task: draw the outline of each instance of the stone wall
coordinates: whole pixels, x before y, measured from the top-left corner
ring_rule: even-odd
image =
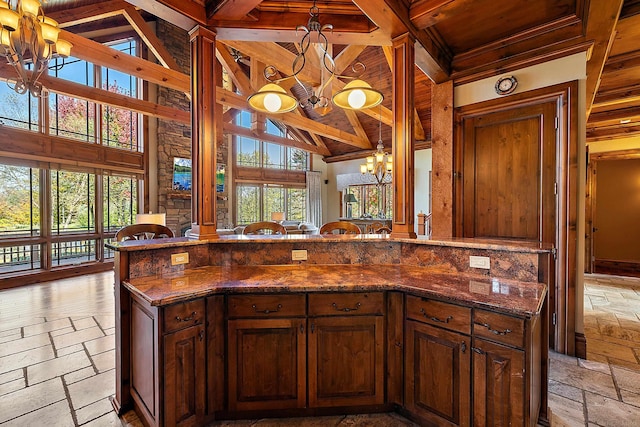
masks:
[[[166,212],[166,224],[178,235],[191,226],[191,200],[189,192],[173,191],[173,157],[191,158],[191,126],[167,120],[158,120],[157,133],[158,167],[158,198],[159,212]],[[159,19],[156,26],[157,35],[174,58],[184,73],[190,74],[190,49],[189,36],[186,31],[167,22]],[[158,87],[157,103],[190,112],[190,101],[185,94],[165,87]],[[217,208],[217,224],[229,224],[229,210],[225,201],[219,201]],[[218,164],[227,164],[227,149],[226,144],[218,148]]]

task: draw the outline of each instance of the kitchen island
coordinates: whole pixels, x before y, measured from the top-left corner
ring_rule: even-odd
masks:
[[[365,412],[396,411],[425,425],[533,425],[546,422],[548,329],[547,296],[549,249],[536,244],[463,240],[435,241],[370,236],[235,236],[209,241],[178,239],[116,243],[116,360],[117,379],[114,405],[118,411],[134,407],[147,425],[203,425],[214,419],[224,419]],[[489,270],[469,267],[469,256],[490,258]]]

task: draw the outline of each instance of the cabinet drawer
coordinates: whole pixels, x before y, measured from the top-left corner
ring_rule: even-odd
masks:
[[[475,310],[474,315],[474,335],[486,338],[521,348],[524,347],[524,320],[509,316],[482,310]]]
[[[164,329],[165,333],[168,333],[182,329],[186,327],[202,323],[205,315],[205,305],[203,299],[198,299],[168,306],[164,310]]]
[[[382,293],[314,293],[309,295],[309,316],[337,315],[383,315],[384,311],[384,299]]]
[[[228,313],[230,318],[277,317],[305,316],[306,312],[304,294],[292,294],[288,295],[276,294],[268,294],[264,295],[233,295],[228,297]]]
[[[467,334],[471,334],[471,309],[466,307],[459,306],[443,302],[408,295],[406,300],[407,318],[453,330]]]

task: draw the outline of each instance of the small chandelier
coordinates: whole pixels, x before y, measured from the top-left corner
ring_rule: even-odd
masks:
[[[333,103],[340,108],[355,110],[371,108],[381,103],[383,99],[382,93],[374,89],[367,83],[357,77],[363,73],[365,69],[364,63],[358,62],[353,65],[352,70],[359,75],[355,77],[336,74],[334,60],[328,53],[329,42],[323,31],[333,31],[333,25],[329,24],[321,25],[319,21],[319,11],[315,0],[310,10],[310,16],[307,26],[302,25],[296,26],[296,33],[301,30],[305,33],[301,40],[299,51],[292,63],[292,75],[281,78],[276,77],[279,73],[275,66],[269,64],[264,70],[264,77],[270,82],[248,98],[249,105],[255,110],[266,113],[285,113],[293,110],[299,105],[303,108],[310,105],[320,107],[328,107],[329,101],[323,94],[325,89],[333,78],[350,79],[343,89],[335,94],[332,98]],[[312,33],[316,33],[314,40],[319,45],[323,52],[321,60],[322,65],[329,72],[329,76],[315,93],[308,90],[298,78],[299,73],[304,69],[306,62],[306,54],[310,46]],[[292,78],[295,79],[305,91],[307,99],[300,101],[290,95],[278,83]]]
[[[391,180],[392,170],[392,156],[385,151],[382,139],[382,127],[381,114],[380,112],[379,133],[379,139],[376,151],[366,158],[366,163],[360,165],[360,172],[364,175],[369,174],[375,177],[378,185],[383,184],[387,180]]]
[[[45,16],[39,0],[17,0],[14,8],[11,1],[0,0],[0,56],[4,56],[19,76],[13,85],[8,82],[9,86],[19,94],[23,94],[28,91],[34,96],[46,96],[48,92],[38,80],[43,73],[47,70],[49,61],[55,57],[68,58],[73,44],[58,38],[60,30],[56,21]],[[28,62],[33,64],[32,71],[28,71]]]

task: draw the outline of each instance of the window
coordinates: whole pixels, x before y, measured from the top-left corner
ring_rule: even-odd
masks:
[[[355,185],[349,186],[345,194],[350,193],[354,194],[356,201],[351,204],[352,208],[352,213],[354,217],[391,218],[392,218],[392,188],[390,183],[381,185]]]
[[[236,192],[237,210],[236,221],[238,225],[245,225],[254,222],[271,220],[271,212],[286,212],[285,216],[286,220],[297,221],[304,221],[306,218],[306,200],[307,194],[305,188],[295,188],[274,184],[236,184]]]
[[[38,107],[38,99],[34,97],[29,93],[21,95],[17,93],[2,80],[0,83],[0,99],[3,99],[0,103],[0,125],[10,126],[28,130],[37,131],[39,122]],[[30,64],[27,68],[31,68]]]
[[[52,233],[60,235],[65,233],[78,232],[95,232],[95,175],[91,174],[51,170]]]

